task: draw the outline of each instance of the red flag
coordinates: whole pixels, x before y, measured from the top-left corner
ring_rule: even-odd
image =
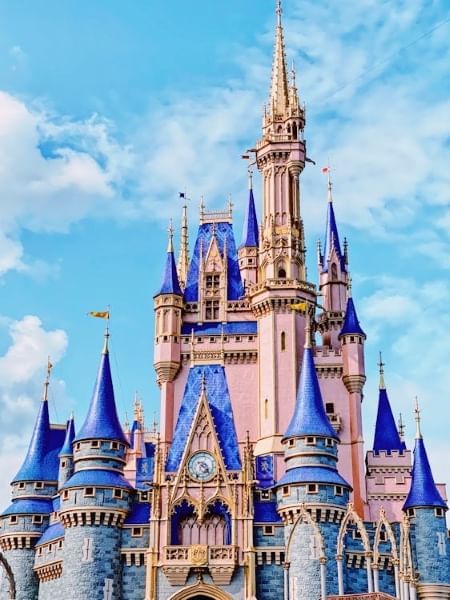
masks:
[[[326,166],[321,168],[321,172],[324,174],[326,174],[330,173],[331,170],[329,166]]]

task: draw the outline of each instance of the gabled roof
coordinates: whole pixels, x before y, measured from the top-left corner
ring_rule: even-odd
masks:
[[[324,251],[322,257],[322,267],[323,271],[328,271],[330,258],[333,248],[335,251],[340,264],[341,270],[345,272],[346,268],[345,259],[341,249],[338,230],[334,210],[333,203],[330,196],[328,203],[326,227],[324,243]]]
[[[102,439],[118,441],[128,445],[128,442],[124,434],[118,417],[115,400],[110,367],[108,344],[106,343],[102,354],[96,382],[94,390],[86,418],[84,423],[77,435],[75,441],[91,439]]]
[[[41,401],[35,425],[26,457],[21,467],[12,482],[25,481],[57,481],[59,464],[58,459],[58,453],[63,443],[65,434],[65,429],[51,428],[49,417],[48,400]]]
[[[74,419],[72,415],[67,423],[66,433],[64,443],[59,453],[59,456],[73,456],[73,449],[72,445],[75,437],[75,432]]]
[[[49,542],[59,538],[64,538],[65,532],[63,525],[59,522],[55,522],[57,523],[53,523],[46,529],[36,545],[37,546],[43,545]]]
[[[379,398],[374,440],[373,449],[375,453],[382,451],[389,453],[393,451],[403,452],[404,448],[404,444],[401,440],[395,421],[386,389],[382,386],[379,391]]]
[[[366,338],[366,335],[362,329],[360,325],[353,299],[351,296],[348,297],[345,318],[339,337],[346,335],[359,335]]]
[[[189,372],[181,405],[172,444],[170,448],[166,466],[167,472],[176,472],[180,465],[192,424],[201,395],[202,378],[204,377],[207,398],[210,411],[213,419],[225,466],[229,470],[241,470],[241,463],[239,452],[239,448],[232,409],[224,367],[220,365],[193,366]]]
[[[243,238],[242,242],[241,247],[258,247],[259,241],[258,225],[254,197],[253,190],[252,187],[249,191],[249,198],[245,218],[243,230]]]
[[[299,387],[293,416],[284,437],[285,439],[290,437],[321,436],[335,439],[339,439],[337,434],[333,428],[325,412],[321,393],[314,363],[313,352],[311,347],[306,347],[304,350]]]
[[[423,439],[421,435],[416,441],[414,452],[414,460],[412,472],[412,477],[410,490],[402,510],[419,507],[440,507],[446,509],[447,505],[441,496],[436,486],[432,473]]]
[[[204,223],[199,226],[198,232],[193,254],[190,262],[188,274],[184,295],[185,302],[193,302],[198,301],[198,292],[201,255],[205,256],[210,246],[212,235],[216,236],[218,247],[223,258],[225,248],[227,255],[227,300],[236,300],[242,297],[244,292],[240,272],[236,247],[232,226],[230,223],[224,222],[218,223]]]
[[[162,281],[161,286],[156,296],[164,294],[173,294],[177,295],[182,296],[182,293],[179,281],[174,255],[173,249],[169,249],[167,253],[166,262]]]

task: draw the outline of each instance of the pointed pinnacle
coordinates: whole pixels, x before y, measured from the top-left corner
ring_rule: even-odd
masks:
[[[422,439],[421,426],[420,408],[419,403],[417,395],[415,398],[415,410],[416,432],[416,438],[417,440]]]
[[[171,218],[169,222],[168,233],[168,246],[167,251],[169,252],[173,252],[173,239],[174,231],[172,219]]]
[[[382,354],[380,350],[379,355],[379,360],[378,364],[379,368],[379,389],[382,390],[387,389],[385,388],[384,373],[384,368],[385,364],[382,359]]]

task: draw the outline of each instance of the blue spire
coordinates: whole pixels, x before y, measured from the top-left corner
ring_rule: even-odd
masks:
[[[250,177],[250,182],[249,199],[244,223],[243,234],[243,239],[241,247],[258,247],[259,243],[258,226],[254,197],[253,192],[251,174]]]
[[[73,456],[73,450],[72,446],[75,438],[75,433],[74,418],[72,414],[67,423],[66,434],[63,446],[60,451],[59,456]]]
[[[285,439],[291,437],[320,436],[339,439],[328,418],[325,412],[321,393],[314,363],[313,354],[309,339],[310,335],[309,328],[306,328],[306,337],[307,341],[304,350],[300,381],[297,396],[296,404],[293,416],[284,437]]]
[[[337,225],[334,210],[332,198],[332,184],[329,177],[328,186],[328,203],[326,227],[324,245],[324,252],[322,258],[322,265],[323,271],[327,271],[329,264],[329,258],[332,251],[334,249],[339,260],[342,271],[346,271],[345,257],[342,253],[340,243]]]
[[[109,333],[107,332],[105,336],[105,345],[102,354],[96,382],[93,394],[86,419],[81,429],[75,439],[77,441],[92,439],[102,439],[119,441],[128,445],[128,442],[123,432],[117,413],[115,401],[110,367],[108,343]]]
[[[349,286],[349,297],[348,297],[346,310],[344,323],[341,330],[339,337],[346,335],[359,335],[366,338],[366,336],[360,325],[353,299],[351,295],[351,290]]]
[[[382,451],[389,453],[394,450],[402,453],[404,449],[404,445],[401,439],[395,421],[385,386],[384,377],[384,365],[380,354],[380,364],[379,362],[380,372],[379,399],[374,440],[373,449],[375,453]]]
[[[39,410],[26,457],[19,471],[13,481],[37,481],[41,480],[45,481],[47,479],[45,466],[47,457],[49,450],[50,425],[48,403],[46,396],[40,404]]]
[[[182,296],[181,288],[179,282],[175,260],[173,246],[173,229],[171,224],[169,230],[169,241],[165,269],[161,287],[156,295],[167,294],[174,294]]]
[[[418,405],[416,407],[416,419],[417,427],[416,442],[414,452],[414,462],[412,472],[412,477],[410,490],[402,510],[419,507],[439,507],[447,509],[447,505],[440,495],[434,480],[420,428],[420,413]]]

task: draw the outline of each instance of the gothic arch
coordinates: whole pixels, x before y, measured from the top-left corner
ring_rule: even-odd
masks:
[[[326,559],[324,542],[322,534],[320,529],[316,521],[312,517],[310,513],[306,510],[304,505],[301,505],[300,512],[291,530],[289,535],[288,540],[286,547],[286,556],[288,561],[291,540],[294,533],[297,527],[301,523],[305,523],[309,525],[313,528],[316,538],[319,543],[319,548],[320,554],[319,559]]]
[[[383,525],[386,531],[391,547],[392,557],[394,561],[398,561],[398,556],[397,543],[391,525],[387,519],[385,511],[383,508],[380,508],[380,512],[375,534],[374,543],[374,552],[373,550],[374,563],[377,564],[379,559],[379,550],[380,536]]]
[[[0,551],[0,569],[4,568],[3,569],[6,574],[6,579],[8,583],[9,587],[9,596],[10,600],[14,600],[16,597],[16,589],[14,577],[12,570],[7,561]]]
[[[171,596],[168,600],[185,600],[194,599],[198,596],[205,596],[211,598],[211,600],[232,600],[232,597],[223,591],[213,585],[205,584],[200,581],[195,584],[196,585],[189,586]]]
[[[355,512],[353,504],[351,501],[348,505],[347,511],[341,524],[337,542],[337,555],[342,557],[344,550],[344,538],[347,530],[347,526],[352,522],[356,525],[357,529],[360,533],[365,552],[370,553],[370,544],[368,534],[361,517]]]
[[[412,554],[411,550],[410,539],[410,525],[408,517],[405,515],[402,523],[401,524],[400,551],[400,572],[403,577],[405,577],[412,574],[413,568]]]

